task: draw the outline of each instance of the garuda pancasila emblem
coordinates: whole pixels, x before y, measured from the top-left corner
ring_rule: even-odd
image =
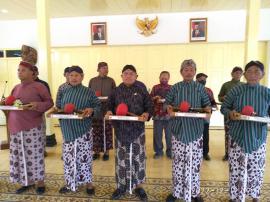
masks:
[[[156,33],[156,28],[158,24],[158,17],[154,18],[156,19],[151,20],[150,21],[148,17],[144,18],[144,20],[142,20],[137,17],[136,20],[136,24],[137,26],[140,30],[140,34],[144,35],[145,36],[149,36],[155,33]]]

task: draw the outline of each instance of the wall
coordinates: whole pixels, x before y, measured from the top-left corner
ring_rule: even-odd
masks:
[[[158,14],[160,22],[157,33],[151,37],[146,38],[138,34],[138,31],[135,25],[135,18],[138,16],[142,19],[144,15],[109,16],[67,18],[51,19],[52,65],[53,71],[51,87],[54,99],[58,87],[64,80],[62,75],[64,67],[72,65],[79,65],[83,67],[85,71],[85,78],[84,83],[87,84],[90,78],[96,75],[96,66],[99,61],[107,61],[109,64],[110,76],[114,78],[119,85],[121,81],[120,75],[122,67],[126,64],[133,64],[138,70],[139,80],[144,81],[149,89],[158,82],[158,76],[161,70],[169,70],[171,74],[171,84],[178,82],[181,78],[179,72],[179,66],[184,59],[192,58],[196,61],[198,68],[198,72],[204,72],[208,74],[207,86],[212,88],[216,98],[222,84],[226,81],[230,80],[230,72],[233,66],[243,66],[244,56],[244,44],[245,16],[246,14],[244,10],[239,10],[235,11],[201,12]],[[36,20],[23,20],[21,21],[0,21],[1,32],[0,33],[0,48],[19,48],[24,43],[35,46],[36,42]],[[15,84],[19,82],[17,78],[17,66],[20,59],[0,59],[0,94],[3,90],[4,86],[4,81],[8,80],[8,86],[5,94],[8,95]],[[208,43],[188,43],[189,37],[189,17],[208,17]],[[90,22],[107,21],[108,31],[108,46],[90,46]],[[266,58],[267,43],[262,40],[270,40],[270,29],[266,25],[270,20],[270,9],[261,9],[260,38],[259,59],[266,63],[267,57]],[[219,126],[223,125],[222,117],[219,112],[215,112],[210,125]],[[261,82],[267,84],[268,77]],[[154,17],[156,15],[146,15]]]
[[[104,16],[99,16],[64,18],[51,19],[51,43],[52,47],[81,46],[91,46],[90,33],[90,22],[107,22],[108,40],[108,45],[122,45],[157,44],[170,44],[189,43],[189,19],[199,17],[208,17],[208,42],[237,42],[244,41],[245,33],[245,28],[246,14],[245,10],[233,10],[231,11],[192,12],[154,14],[144,15]],[[37,40],[37,31],[36,20],[14,20],[12,21],[0,21],[1,32],[0,33],[0,48],[16,48],[20,47],[22,43],[28,43],[35,44]],[[138,16],[142,19],[147,16],[151,19],[158,15],[159,19],[159,24],[157,29],[157,33],[150,37],[145,37],[139,34],[138,33],[138,29],[135,24],[135,19]],[[268,25],[270,20],[270,9],[261,9],[260,22],[260,31],[259,40],[263,41],[270,40],[270,30]]]

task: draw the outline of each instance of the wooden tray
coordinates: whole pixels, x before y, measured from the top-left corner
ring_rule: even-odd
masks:
[[[79,115],[73,114],[52,114],[48,117],[50,118],[65,119],[83,119],[83,117]]]
[[[184,117],[199,118],[205,118],[209,117],[207,115],[207,113],[195,113],[181,112],[175,112],[175,115],[173,116],[178,117]]]
[[[241,115],[239,119],[241,120],[250,121],[257,122],[266,123],[270,123],[270,118],[268,117],[263,117],[251,116]]]
[[[142,121],[138,119],[140,118],[136,116],[122,116],[112,115],[110,116],[109,116],[108,120],[112,120],[127,121]]]
[[[99,97],[98,98],[98,99],[103,100],[107,100],[108,98],[108,96],[101,96]]]
[[[9,111],[14,110],[23,110],[23,108],[21,107],[12,106],[0,105],[0,110],[11,110]]]
[[[166,100],[164,99],[160,99],[161,104],[162,103],[165,103]]]

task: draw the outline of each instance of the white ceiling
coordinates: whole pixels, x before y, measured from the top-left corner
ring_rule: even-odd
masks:
[[[48,0],[50,3],[50,14],[52,18],[61,17],[88,16],[104,15],[131,14],[176,12],[193,11],[229,10],[245,9],[247,4],[247,0]],[[35,10],[35,4],[36,0],[0,0],[0,15],[0,20],[23,19],[32,19],[36,17]],[[262,8],[270,8],[270,0],[262,0]],[[6,13],[1,12],[4,9],[9,11]]]

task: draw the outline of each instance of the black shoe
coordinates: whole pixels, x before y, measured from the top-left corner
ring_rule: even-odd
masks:
[[[65,186],[61,188],[60,188],[59,192],[60,194],[64,194],[70,192],[71,192],[71,190]]]
[[[32,188],[33,186],[34,188],[34,185],[30,185],[28,186],[22,186],[21,188],[17,189],[15,193],[18,194],[20,194]]]
[[[113,193],[111,197],[111,200],[117,200],[121,198],[125,193],[126,192],[122,190],[118,188],[119,189],[116,189]]]
[[[55,139],[55,134],[50,135],[46,136],[46,146],[48,147],[52,147],[56,145],[57,145],[56,138]]]
[[[104,154],[103,157],[103,161],[108,161],[109,159],[109,154]]]
[[[200,196],[196,196],[198,197],[192,197],[192,202],[204,202],[203,198]]]
[[[93,160],[95,160],[99,159],[100,155],[99,153],[94,153],[93,156]]]
[[[41,195],[45,193],[45,186],[41,187],[37,187],[36,189],[36,193],[39,195]]]
[[[144,189],[142,188],[137,188],[135,189],[135,193],[140,199],[140,200],[145,202],[148,201],[148,198],[146,193]]]
[[[169,194],[166,199],[166,202],[174,202],[178,199],[175,197],[171,194]]]
[[[236,202],[236,200],[230,199],[229,202]]]
[[[48,155],[48,154],[45,150],[44,152],[44,157],[47,157]]]
[[[209,161],[211,160],[210,156],[208,154],[203,156],[204,160]]]
[[[95,193],[95,189],[93,187],[92,189],[86,188],[86,193],[89,195],[94,195]]]
[[[166,156],[170,159],[172,159],[172,154],[171,153],[167,153]]]
[[[224,161],[228,161],[228,154],[225,154],[222,160]]]

